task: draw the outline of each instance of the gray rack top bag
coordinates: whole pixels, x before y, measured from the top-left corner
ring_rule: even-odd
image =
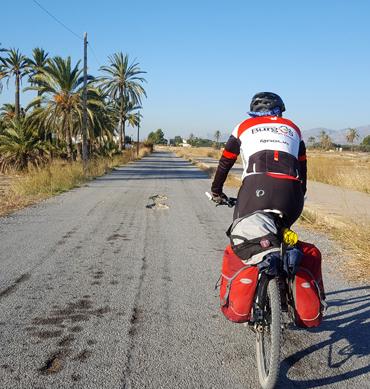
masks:
[[[238,255],[245,264],[251,265],[255,265],[261,262],[266,254],[280,251],[281,239],[278,238],[279,230],[276,224],[276,218],[270,213],[262,211],[257,211],[253,213],[235,220],[229,228],[226,234],[230,239],[231,246],[236,255]]]

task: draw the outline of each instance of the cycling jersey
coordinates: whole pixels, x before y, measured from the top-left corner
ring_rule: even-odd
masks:
[[[305,145],[302,139],[300,130],[292,121],[278,116],[265,116],[248,119],[236,126],[227,142],[218,166],[212,186],[212,192],[222,194],[222,189],[228,173],[240,153],[243,163],[243,172],[242,179],[251,175],[261,174],[270,176],[277,179],[283,179],[301,181],[303,193],[306,193],[306,176],[307,172],[306,163],[306,152]]]

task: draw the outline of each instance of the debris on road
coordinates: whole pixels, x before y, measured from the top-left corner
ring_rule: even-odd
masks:
[[[158,194],[149,197],[149,200],[153,200],[151,201],[153,202],[146,205],[146,208],[153,209],[169,209],[169,207],[168,205],[164,203],[168,198],[167,196]]]

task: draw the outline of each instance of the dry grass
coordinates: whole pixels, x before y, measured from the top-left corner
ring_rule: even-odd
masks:
[[[233,174],[229,174],[225,182],[225,186],[227,187],[234,188],[239,188],[241,185],[241,177]]]
[[[190,160],[193,164],[202,170],[208,173],[208,175],[211,179],[213,177],[216,171],[216,167],[211,167],[203,163],[195,161]]]
[[[187,159],[191,159],[190,158],[194,159],[198,157],[208,157],[216,159],[218,159],[221,157],[222,151],[209,147],[190,148],[176,147],[172,147],[168,149],[170,150],[169,151],[175,152],[177,156]]]
[[[110,171],[113,167],[125,164],[136,158],[134,151],[128,150],[124,154],[110,158],[97,158],[90,161],[85,172],[81,162],[68,163],[63,161],[57,160],[51,164],[41,169],[33,169],[24,173],[11,176],[10,184],[4,187],[2,195],[0,195],[0,216],[9,213],[41,200],[66,191],[79,186],[95,177],[101,176]],[[150,153],[148,149],[141,149],[139,158]]]
[[[370,193],[370,155],[367,153],[347,153],[313,152],[308,152],[308,179],[359,191],[367,193]]]
[[[359,191],[370,194],[370,157],[369,153],[337,152],[313,151],[308,151],[308,179]],[[211,157],[209,158],[219,159],[221,155],[221,151],[209,147],[191,148],[173,147],[168,150],[174,151],[177,155],[193,162],[198,158]],[[237,163],[241,163],[239,157]]]
[[[208,147],[192,148],[185,148],[179,147],[175,148],[173,147],[168,150],[175,152],[177,156],[187,159],[202,170],[207,172],[210,178],[212,178],[216,171],[217,167],[211,167],[204,163],[197,161],[197,158],[202,157],[208,157],[213,158],[218,160],[221,157],[222,151],[213,149]],[[241,183],[240,177],[232,174],[229,174],[225,183],[227,187],[239,188]]]
[[[300,224],[307,228],[322,232],[329,235],[333,239],[339,242],[344,251],[344,254],[348,256],[350,260],[343,263],[338,262],[336,265],[342,272],[348,278],[355,281],[370,281],[370,262],[368,238],[370,235],[370,225],[361,225],[348,222],[347,224],[341,223],[331,223],[319,216],[316,212],[306,209],[305,208],[299,220]]]

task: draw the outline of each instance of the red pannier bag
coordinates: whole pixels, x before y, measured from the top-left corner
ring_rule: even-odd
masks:
[[[226,318],[231,321],[239,323],[247,322],[250,318],[250,316],[258,278],[258,268],[255,266],[245,265],[242,261],[233,251],[230,245],[225,248],[222,266],[220,293],[220,299],[221,309]]]
[[[302,251],[303,255],[300,265],[297,272],[294,277],[292,285],[293,297],[294,300],[295,320],[297,326],[308,328],[309,327],[315,327],[319,326],[322,320],[324,291],[321,266],[321,254],[317,247],[312,244],[304,242],[298,242],[297,247]]]

